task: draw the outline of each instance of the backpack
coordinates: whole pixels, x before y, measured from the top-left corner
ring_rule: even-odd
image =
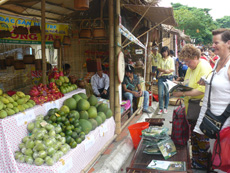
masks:
[[[180,105],[173,111],[172,126],[171,138],[175,144],[182,145],[186,145],[188,140],[189,140],[190,132],[190,126],[186,117],[185,110],[185,108],[186,107],[182,106],[180,98],[179,100],[178,98],[177,102],[180,101]]]

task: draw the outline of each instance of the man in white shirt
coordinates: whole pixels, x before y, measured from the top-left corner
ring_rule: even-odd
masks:
[[[109,99],[109,78],[107,74],[103,73],[103,67],[101,67],[101,68],[97,70],[96,74],[91,77],[91,83],[94,95],[98,97],[104,98],[105,99]]]

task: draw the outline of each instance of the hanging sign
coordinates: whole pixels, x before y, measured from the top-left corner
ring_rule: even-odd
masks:
[[[8,30],[12,33],[11,37],[3,38],[0,39],[0,43],[4,43],[23,44],[41,44],[41,34],[32,33],[28,32],[28,35],[20,34],[14,34],[13,31],[16,25],[17,26],[22,26],[27,27],[29,32],[29,30],[31,25],[41,26],[41,21],[39,20],[38,19],[39,23],[36,21],[32,21],[32,25],[31,22],[31,18],[19,18],[14,16],[8,15],[4,15],[0,13],[0,23],[4,23],[7,25],[0,24],[0,30]],[[68,30],[69,26],[67,24],[47,23],[46,22],[45,30],[45,34],[46,44],[53,44],[53,40],[56,38],[60,38],[62,40],[65,35],[68,35]]]
[[[127,29],[121,24],[120,23],[119,28],[120,33],[131,41],[135,43],[141,47],[145,49],[145,47],[132,33],[127,30],[129,29]]]

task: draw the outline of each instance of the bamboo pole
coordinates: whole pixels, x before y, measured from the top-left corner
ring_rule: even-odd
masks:
[[[137,39],[141,37],[147,33],[148,32],[152,30],[158,26],[160,25],[167,20],[173,16],[169,16],[169,17],[165,19],[161,22],[156,25],[145,32],[137,37]],[[131,43],[133,43],[131,41],[129,42],[125,45],[121,48],[124,48],[130,44]]]
[[[146,81],[151,81],[150,76],[151,68],[152,66],[150,54],[151,54],[151,45],[150,47],[151,39],[151,34],[149,33],[148,43],[146,47],[147,47],[147,67],[146,72],[147,70],[146,75]],[[150,29],[151,25],[151,23],[149,20],[148,22],[148,26]]]
[[[114,116],[115,114],[114,93],[115,93],[114,86],[114,54],[114,9],[113,0],[110,0],[109,3],[109,35],[109,63],[110,83],[110,107],[113,113]]]
[[[46,26],[45,19],[45,1],[47,0],[42,0],[41,3],[41,41],[42,57],[42,82],[45,86],[46,84],[46,75],[47,67],[46,62],[45,47],[45,24]]]
[[[118,46],[121,45],[121,33],[119,31],[119,26],[120,8],[120,0],[118,0],[114,2],[116,2],[115,23],[115,59],[114,57],[115,63],[114,61],[115,67],[115,73],[114,80],[115,86],[114,84],[115,90],[115,119],[116,127],[115,132],[116,134],[120,134],[121,132],[121,116],[119,100],[119,90],[118,73],[118,67],[117,69],[118,61],[118,55],[121,50],[122,49]]]

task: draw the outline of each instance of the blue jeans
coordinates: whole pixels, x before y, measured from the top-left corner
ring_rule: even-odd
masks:
[[[160,76],[162,77],[158,78],[158,89],[159,105],[159,109],[162,110],[165,108],[166,109],[168,108],[169,100],[169,93],[167,89],[163,83],[164,82],[166,82],[166,79],[171,80],[173,79],[173,76]],[[164,94],[165,96],[165,100],[164,99]],[[164,104],[164,100],[165,102],[165,106]]]
[[[142,96],[144,96],[143,110],[144,109],[148,109],[149,101],[149,95],[148,91],[142,91]],[[126,99],[129,100],[130,100],[131,108],[131,116],[133,113],[133,109],[132,105],[133,97],[135,97],[132,93],[128,92],[126,92],[123,94]]]

